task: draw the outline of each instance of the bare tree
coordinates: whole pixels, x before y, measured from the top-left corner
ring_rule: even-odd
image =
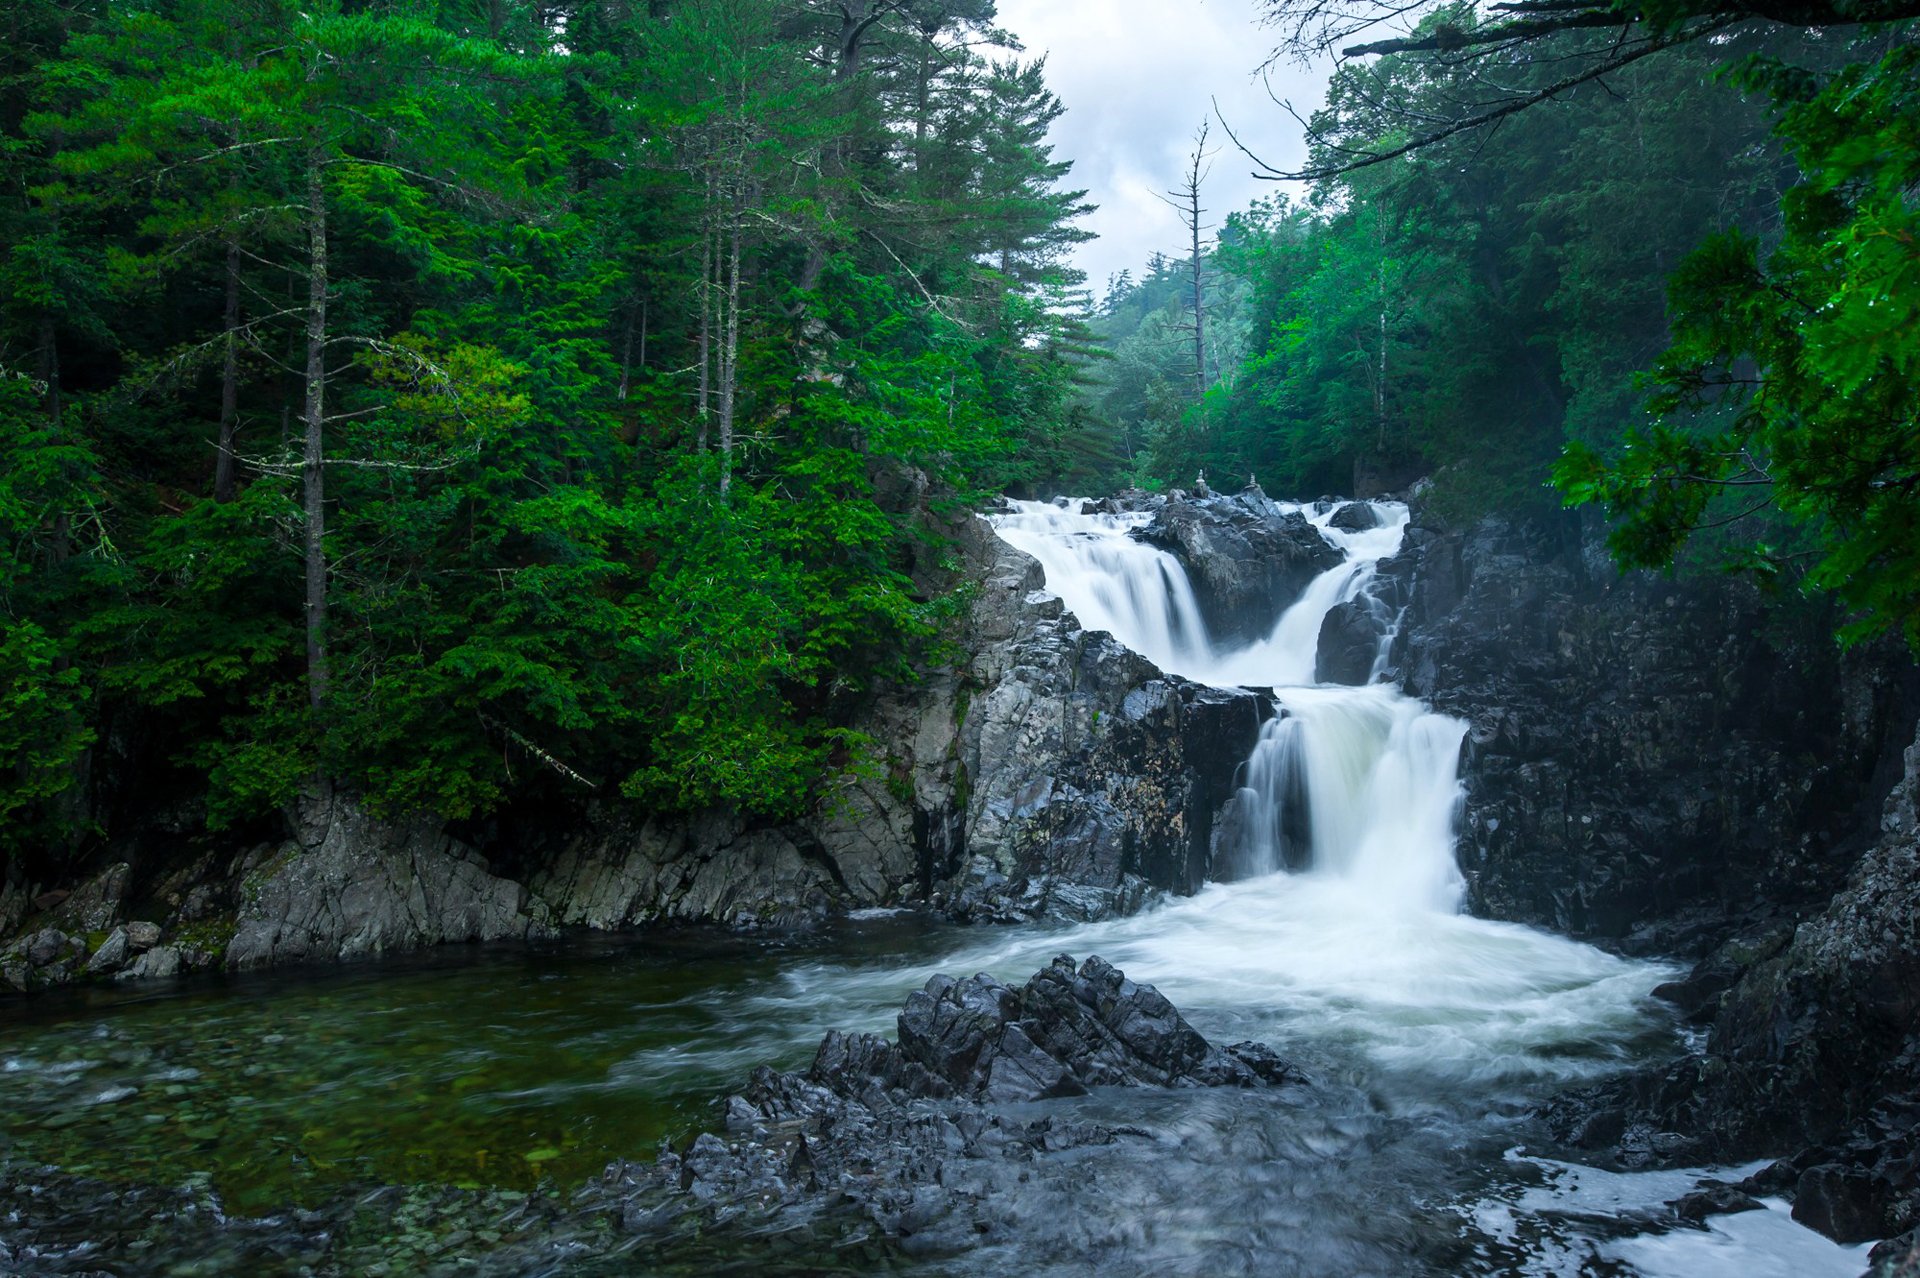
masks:
[[[1185,176],[1180,186],[1158,197],[1179,213],[1188,232],[1191,294],[1189,304],[1195,363],[1196,394],[1204,397],[1209,385],[1205,340],[1205,286],[1204,232],[1212,227],[1201,220],[1206,212],[1200,203],[1202,186],[1210,170],[1210,161],[1214,153],[1207,150],[1210,122],[1203,121],[1195,137],[1195,144]]]
[[[1306,131],[1312,159],[1296,170],[1266,163],[1228,130],[1235,144],[1257,165],[1255,176],[1272,180],[1319,180],[1386,162],[1463,133],[1491,129],[1525,109],[1556,99],[1666,49],[1712,38],[1718,47],[1739,32],[1783,25],[1811,29],[1920,18],[1920,0],[1685,0],[1656,12],[1613,0],[1498,0],[1470,11],[1444,0],[1264,0],[1267,22],[1282,34],[1267,67],[1286,59],[1306,63],[1334,59],[1349,94],[1393,121],[1390,144],[1351,147],[1329,132],[1318,115],[1308,120],[1288,102],[1280,103]],[[1351,61],[1377,55],[1413,55],[1457,72],[1469,89],[1448,103],[1415,105],[1405,101],[1385,68]],[[1534,74],[1515,78],[1515,67],[1533,68]],[[1728,46],[1729,62],[1744,50]]]

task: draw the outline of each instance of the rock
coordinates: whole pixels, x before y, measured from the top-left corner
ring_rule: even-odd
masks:
[[[134,921],[126,924],[124,929],[130,950],[136,954],[144,952],[159,942],[163,931],[158,924],[141,921]]]
[[[96,976],[112,974],[124,966],[131,956],[132,951],[127,928],[121,927],[113,930],[89,959],[86,969],[87,974]]]
[[[1094,957],[1079,965],[1062,956],[1016,990],[986,975],[934,978],[902,1007],[897,1043],[869,1035],[828,1034],[805,1074],[757,1069],[745,1091],[724,1104],[729,1140],[703,1133],[680,1154],[668,1150],[650,1167],[616,1162],[584,1201],[631,1233],[659,1236],[688,1228],[756,1232],[793,1227],[830,1209],[853,1209],[852,1225],[935,1247],[970,1245],[1001,1226],[1037,1160],[1146,1135],[1024,1108],[1100,1086],[1253,1087],[1301,1085],[1299,1072],[1257,1043],[1218,1049],[1196,1033],[1166,999]]]
[[[1898,644],[1866,644],[1843,653],[1832,643],[1832,612],[1772,610],[1759,591],[1742,580],[1702,574],[1673,579],[1611,568],[1600,524],[1560,514],[1486,518],[1464,529],[1441,528],[1417,508],[1402,553],[1379,568],[1381,594],[1407,611],[1389,662],[1409,692],[1470,723],[1463,777],[1468,792],[1458,850],[1473,912],[1589,937],[1620,939],[1636,952],[1701,955],[1747,924],[1814,911],[1840,886],[1877,825],[1879,805],[1920,714],[1920,670]]]
[[[1080,1094],[1095,1086],[1254,1086],[1282,1080],[1271,1077],[1274,1058],[1244,1059],[1207,1043],[1152,986],[1137,985],[1096,957],[1078,966],[1062,955],[1017,991],[983,974],[960,981],[938,976],[909,998],[898,1020],[898,1042],[889,1045],[868,1035],[853,1041],[829,1034],[808,1077],[844,1095],[860,1096],[877,1084],[903,1101],[917,1097],[952,1097],[1006,1103]]]
[[[124,861],[113,864],[83,883],[66,897],[51,913],[52,920],[66,931],[82,934],[106,931],[118,921],[121,905],[132,879],[132,866]]]
[[[1349,532],[1362,532],[1377,528],[1382,524],[1378,514],[1370,502],[1354,501],[1341,505],[1327,522],[1329,527]]]
[[[530,878],[527,889],[557,923],[609,930],[661,921],[714,921],[738,926],[793,922],[824,914],[830,905],[849,903],[850,892],[835,879],[840,869],[811,834],[794,826],[752,826],[732,814],[710,813],[691,818],[665,818],[611,809],[575,829]],[[884,899],[892,887],[882,873],[868,887],[875,896]],[[902,853],[898,873],[911,875],[911,853]]]
[[[1870,1270],[1868,1278],[1920,1278],[1920,1230],[1910,1230],[1896,1238],[1887,1240],[1874,1247],[1869,1255]]]
[[[176,977],[182,970],[182,952],[175,946],[158,946],[149,950],[117,974],[117,979],[158,979]]]
[[[0,938],[11,937],[32,911],[31,891],[24,885],[7,878],[0,878]]]
[[[449,838],[438,824],[422,819],[401,826],[375,820],[344,796],[304,804],[301,839],[289,843],[246,882],[235,934],[224,956],[227,968],[240,969],[301,961],[349,959],[452,941],[490,940],[544,934],[548,926],[528,912],[526,888],[491,874],[476,853]]]
[[[1390,618],[1375,601],[1362,596],[1337,605],[1324,616],[1317,642],[1315,676],[1317,682],[1361,686],[1371,682]]]
[[[68,938],[57,929],[49,927],[41,930],[28,939],[25,954],[29,963],[37,967],[51,964],[67,952]]]
[[[1869,1174],[1854,1168],[1830,1164],[1810,1168],[1799,1178],[1792,1213],[1794,1220],[1843,1244],[1853,1244],[1883,1237],[1886,1232],[1887,1193],[1885,1185]]]
[[[1754,1210],[1765,1210],[1765,1204],[1734,1186],[1712,1181],[1703,1183],[1703,1187],[1685,1195],[1670,1204],[1681,1219],[1697,1224],[1703,1223],[1709,1216],[1739,1213]]]
[[[1859,862],[1850,881],[1819,913],[1760,953],[1720,999],[1709,1044],[1710,1058],[1726,1063],[1702,1102],[1703,1122],[1723,1134],[1732,1147],[1777,1149],[1837,1140],[1868,1118],[1888,1095],[1919,1092],[1920,991],[1920,827],[1911,814],[1920,789],[1920,738],[1904,754],[1904,772],[1884,805],[1881,839]],[[1871,1125],[1861,1138],[1869,1146],[1914,1120],[1895,1116]],[[1902,1181],[1920,1191],[1920,1175],[1909,1171]]]
[[[1217,644],[1243,644],[1269,635],[1284,612],[1316,577],[1345,558],[1299,513],[1283,513],[1262,495],[1244,493],[1238,496],[1169,500],[1155,511],[1152,521],[1132,535],[1179,558],[1188,575],[1211,638]]]

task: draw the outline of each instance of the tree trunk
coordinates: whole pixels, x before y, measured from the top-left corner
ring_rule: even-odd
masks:
[[[1385,228],[1382,219],[1376,214],[1376,231],[1378,250],[1377,284],[1379,313],[1378,322],[1378,374],[1376,384],[1376,451],[1384,461],[1387,432],[1388,325],[1387,269]]]
[[[711,364],[714,237],[716,232],[716,177],[710,166],[706,175],[706,201],[703,213],[701,271],[699,290],[699,321],[697,341],[699,376],[697,411],[697,447],[699,452],[705,452],[708,444],[708,420],[711,390]]]
[[[740,281],[742,232],[740,210],[736,207],[731,210],[725,302],[725,332],[721,363],[721,379],[719,409],[719,444],[721,455],[719,494],[724,504],[730,492],[733,463],[733,445],[737,382],[737,366],[740,330]]]
[[[232,501],[236,494],[236,468],[233,450],[237,425],[238,334],[240,307],[240,251],[237,241],[229,241],[226,261],[225,328],[225,346],[222,371],[221,402],[214,483],[215,502],[224,503]]]
[[[1201,233],[1198,174],[1196,169],[1196,179],[1190,187],[1190,206],[1192,301],[1197,390],[1200,397],[1204,397],[1208,387],[1205,352],[1204,293],[1203,262],[1201,248]]]
[[[325,359],[328,293],[327,212],[321,156],[310,154],[307,177],[309,254],[305,389],[305,435],[302,473],[305,521],[306,648],[310,705],[316,712],[322,708],[328,691],[329,675],[327,652],[327,568],[324,549],[325,493],[323,442],[325,414]]]

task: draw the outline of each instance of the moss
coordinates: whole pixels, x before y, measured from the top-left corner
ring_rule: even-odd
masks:
[[[211,956],[216,963],[223,957],[237,930],[237,920],[229,915],[193,922],[177,928],[168,942],[186,952],[197,951]]]

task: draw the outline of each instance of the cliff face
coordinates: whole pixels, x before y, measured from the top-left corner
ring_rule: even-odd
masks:
[[[1412,527],[1406,552],[1384,570],[1386,593],[1405,609],[1393,661],[1408,691],[1471,723],[1463,770],[1468,792],[1459,849],[1475,912],[1666,953],[1704,951],[1744,924],[1817,910],[1871,840],[1878,806],[1895,776],[1920,707],[1914,664],[1891,644],[1843,654],[1834,646],[1829,617],[1772,607],[1748,584],[1723,578],[1620,575],[1609,566],[1594,534],[1569,516],[1530,521],[1487,519],[1464,531]]]

